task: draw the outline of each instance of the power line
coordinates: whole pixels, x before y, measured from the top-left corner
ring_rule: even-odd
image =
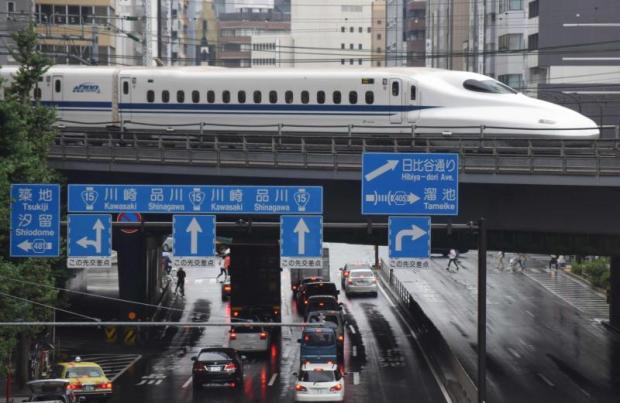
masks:
[[[76,316],[95,321],[96,322],[100,322],[100,319],[92,317],[75,312],[66,310],[53,306],[34,301],[24,298],[19,297],[9,294],[0,291],[0,295],[5,296],[3,297],[11,298],[36,305],[46,307],[46,308],[62,312]]]

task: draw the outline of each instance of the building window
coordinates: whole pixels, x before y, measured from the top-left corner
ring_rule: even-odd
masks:
[[[351,32],[349,33],[353,33],[354,31],[354,27],[350,27],[349,31]]]
[[[184,103],[184,91],[180,90],[178,91],[177,92],[177,102],[180,103]]]
[[[410,88],[410,100],[412,100],[412,101],[416,100],[416,87],[412,85]]]
[[[529,37],[528,38],[528,50],[537,50],[538,48],[538,33],[527,36]]]
[[[262,102],[262,92],[260,91],[254,91],[253,95],[253,99],[254,103],[259,104]]]
[[[318,91],[317,94],[317,103],[320,104],[324,104],[325,102],[325,92],[323,91]]]
[[[362,50],[362,44],[358,44],[358,49],[361,50]]]
[[[333,103],[336,104],[340,104],[341,102],[341,92],[339,91],[334,91],[333,94]]]
[[[54,8],[54,23],[62,25],[66,24],[66,6],[64,5],[55,5]]]
[[[353,65],[354,63],[354,59],[350,59],[349,62],[350,65]]]
[[[269,92],[269,101],[272,105],[273,104],[277,103],[278,99],[278,96],[277,91],[273,91],[273,90]]]
[[[341,49],[345,49],[345,43],[341,43]]]
[[[238,97],[237,95],[238,103],[241,104],[242,104],[246,102],[246,95],[245,91],[238,91]]]
[[[154,91],[152,90],[148,90],[146,96],[147,102],[152,103],[154,102],[155,96]]]
[[[374,92],[372,91],[366,91],[365,94],[365,100],[366,104],[373,104],[374,102]]]
[[[522,34],[507,34],[499,37],[499,51],[512,50],[517,50],[522,49]]]
[[[207,102],[210,103],[214,103],[215,101],[215,95],[214,91],[210,90],[208,91],[207,92]]]
[[[381,53],[382,52],[382,48],[380,47],[377,48],[377,53]]]
[[[224,90],[222,94],[222,102],[227,104],[230,103],[230,98],[231,100],[230,93],[228,90]]]
[[[199,91],[195,90],[193,91],[192,92],[192,102],[195,103],[199,103],[200,101],[200,95]]]
[[[170,95],[168,90],[164,90],[163,92],[162,90],[162,96],[161,94],[162,102],[164,103],[168,103],[170,99]]]
[[[349,103],[352,104],[357,104],[358,99],[358,95],[356,91],[350,91],[349,94]]]
[[[7,10],[10,17],[14,12],[15,14],[15,3],[12,1],[11,1],[7,3]]]
[[[354,44],[351,43],[349,46],[349,49],[353,50],[354,48]]]
[[[73,6],[69,5],[68,8],[68,23],[72,25],[80,25],[80,7],[78,6]]]
[[[529,18],[534,18],[539,16],[539,0],[533,0],[535,1],[531,1],[528,5],[528,14]]]
[[[363,27],[359,27],[358,30],[359,33],[363,33]]]
[[[507,74],[503,75],[498,75],[498,80],[505,84],[514,89],[518,89],[523,86],[522,85],[522,75],[520,74]]]
[[[362,65],[362,59],[360,59],[362,58],[358,59],[358,65]]]
[[[371,27],[367,27],[367,33],[371,33]]]
[[[344,65],[345,63],[345,59],[341,59],[341,64]]]
[[[380,20],[377,20],[376,24],[377,22],[377,25],[381,25],[382,24],[382,20],[378,19]]]
[[[511,10],[523,10],[523,3],[522,5],[523,0],[508,0],[508,9]]]
[[[377,64],[378,67],[381,67],[381,61],[378,61]]]
[[[344,33],[345,33],[346,30],[344,26],[341,27],[341,32]]]
[[[377,40],[381,40],[382,39],[382,35],[383,34],[379,33],[377,35]]]
[[[289,104],[293,103],[294,97],[293,92],[289,90],[285,92],[285,101],[288,105]]]
[[[123,84],[123,93],[124,95],[128,95],[129,93],[129,83],[128,81],[124,81]]]

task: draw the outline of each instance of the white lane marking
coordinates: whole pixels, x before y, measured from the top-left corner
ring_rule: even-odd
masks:
[[[385,297],[391,307],[395,309],[396,307],[395,305],[384,290],[383,289],[382,287],[379,287],[379,289],[381,292]]]
[[[545,375],[541,373],[537,373],[537,374],[548,386],[552,387],[556,386],[552,383],[552,381],[548,379]]]
[[[212,284],[216,283],[217,279],[216,281],[216,278],[210,278],[209,281],[210,284]]]
[[[194,284],[202,284],[203,280],[204,279],[195,279],[194,282]]]
[[[520,359],[521,357],[518,353],[517,351],[510,347],[507,348],[507,349],[515,358]]]
[[[271,377],[268,383],[268,386],[273,386],[273,385],[275,382],[277,378],[278,374],[279,373],[274,373]]]
[[[353,383],[354,385],[358,385],[360,382],[360,377],[359,372],[353,372]]]
[[[186,382],[182,385],[182,388],[187,388],[193,381],[192,376],[190,376]]]
[[[352,335],[356,334],[356,332],[353,326],[351,325],[349,325],[349,327],[351,334],[354,334]]]
[[[351,353],[353,357],[356,357],[357,355],[357,346],[352,346],[352,353]]]
[[[394,311],[401,321],[407,328],[414,339],[418,347],[424,358],[427,365],[430,369],[435,380],[441,391],[446,403],[453,403],[453,401],[445,386],[441,381],[435,368],[431,363],[429,359],[415,333],[398,309],[394,308]],[[388,297],[382,286],[378,285],[379,290],[385,295],[388,301],[391,305],[395,307],[394,303],[392,302],[390,297]]]
[[[529,310],[525,310],[527,311],[525,312],[533,318],[536,316],[531,312]]]
[[[514,298],[508,295],[505,295],[505,297],[509,302],[513,303],[515,302]]]
[[[131,367],[139,360],[142,358],[142,355],[137,355],[125,368],[120,371],[110,379],[110,382],[114,382],[117,379],[126,371]]]

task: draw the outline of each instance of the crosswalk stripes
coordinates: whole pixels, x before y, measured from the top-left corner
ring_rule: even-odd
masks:
[[[105,374],[112,382],[118,378],[142,357],[140,354],[84,354],[80,356],[82,361],[89,362],[94,362],[101,366]]]
[[[559,271],[535,270],[538,272],[528,269],[523,273],[528,277],[585,314],[597,319],[609,319],[609,306],[604,297],[594,291],[586,285]]]

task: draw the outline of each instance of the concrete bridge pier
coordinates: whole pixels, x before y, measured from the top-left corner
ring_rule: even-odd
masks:
[[[611,257],[610,272],[610,287],[608,296],[610,307],[610,325],[616,330],[620,331],[620,256]]]

